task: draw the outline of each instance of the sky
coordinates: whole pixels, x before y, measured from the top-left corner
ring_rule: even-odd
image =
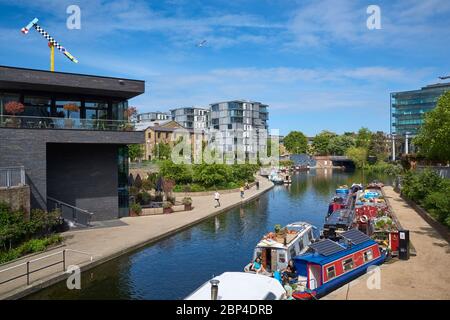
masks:
[[[269,126],[285,134],[292,130],[300,130],[311,137],[324,129],[340,133],[357,130],[361,127],[389,132],[389,116],[390,92],[418,89],[426,85],[439,82],[438,76],[450,75],[450,0],[370,0],[232,0],[164,0],[70,1],[60,0],[8,1],[0,0],[0,65],[14,66],[47,70],[49,66],[49,50],[44,38],[33,29],[25,36],[19,30],[35,17],[39,18],[39,24],[80,61],[77,65],[56,52],[56,71],[92,74],[146,80],[146,93],[129,102],[143,112],[190,106],[207,106],[214,102],[238,99],[259,101],[269,105]],[[79,5],[81,29],[68,29],[65,22],[69,16],[66,12],[68,5]],[[367,12],[368,5],[376,5],[380,7],[381,29],[368,29],[366,22],[370,16]],[[205,46],[196,46],[206,39]]]

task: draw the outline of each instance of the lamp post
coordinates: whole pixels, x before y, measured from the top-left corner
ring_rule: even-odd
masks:
[[[409,154],[409,144],[410,132],[406,132],[405,135],[405,153],[406,155]]]
[[[396,159],[395,141],[395,136],[396,136],[395,134],[391,134],[392,144],[392,161],[395,161]]]

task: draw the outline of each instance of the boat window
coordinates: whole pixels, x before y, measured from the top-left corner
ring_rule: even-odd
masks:
[[[366,262],[367,262],[373,259],[373,255],[372,250],[368,250],[366,251],[365,251],[363,255],[365,263]]]
[[[313,238],[313,234],[312,229],[309,229],[308,232],[308,236],[310,243],[312,241],[314,237]]]
[[[273,292],[269,292],[265,297],[264,300],[276,300],[276,296]]]
[[[296,254],[295,248],[293,245],[290,249],[290,254],[291,258],[297,255]]]
[[[298,242],[299,250],[300,253],[304,248],[304,243],[303,238],[302,240]]]
[[[327,274],[327,279],[329,280],[335,277],[336,275],[335,268],[334,266],[330,266],[329,268],[328,266],[326,270]]]
[[[353,267],[353,260],[354,259],[350,258],[343,261],[343,267],[344,271],[348,271],[352,269]]]
[[[279,253],[279,261],[280,263],[284,263],[286,262],[286,258],[285,253]]]

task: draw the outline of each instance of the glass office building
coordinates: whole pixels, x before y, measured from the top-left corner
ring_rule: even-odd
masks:
[[[390,107],[391,125],[391,134],[395,134],[398,136],[406,136],[406,134],[413,136],[417,134],[424,121],[424,117],[425,113],[434,109],[439,98],[445,92],[450,90],[450,83],[444,83],[440,84],[435,84],[424,87],[419,90],[408,91],[391,93],[391,103]]]

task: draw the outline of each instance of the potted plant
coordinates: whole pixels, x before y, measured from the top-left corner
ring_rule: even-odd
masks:
[[[5,104],[5,112],[14,116],[8,120],[12,120],[11,121],[7,121],[7,126],[18,127],[19,121],[19,119],[15,118],[16,115],[21,113],[24,112],[25,108],[23,104],[17,101],[11,101]]]
[[[73,126],[73,121],[74,120],[70,119],[70,114],[71,112],[76,113],[80,110],[78,106],[74,104],[68,103],[70,104],[65,104],[63,107],[63,109],[67,111],[67,117],[64,121],[65,123],[65,127],[70,128],[74,127]]]
[[[190,197],[184,197],[182,201],[182,202],[184,206],[185,211],[188,211],[192,210],[192,198]]]
[[[138,216],[142,213],[142,209],[141,205],[137,203],[133,203],[130,208],[130,216],[134,217]]]
[[[163,209],[163,213],[166,214],[172,213],[173,212],[172,209],[173,204],[172,203],[168,201],[164,201],[162,205]]]

